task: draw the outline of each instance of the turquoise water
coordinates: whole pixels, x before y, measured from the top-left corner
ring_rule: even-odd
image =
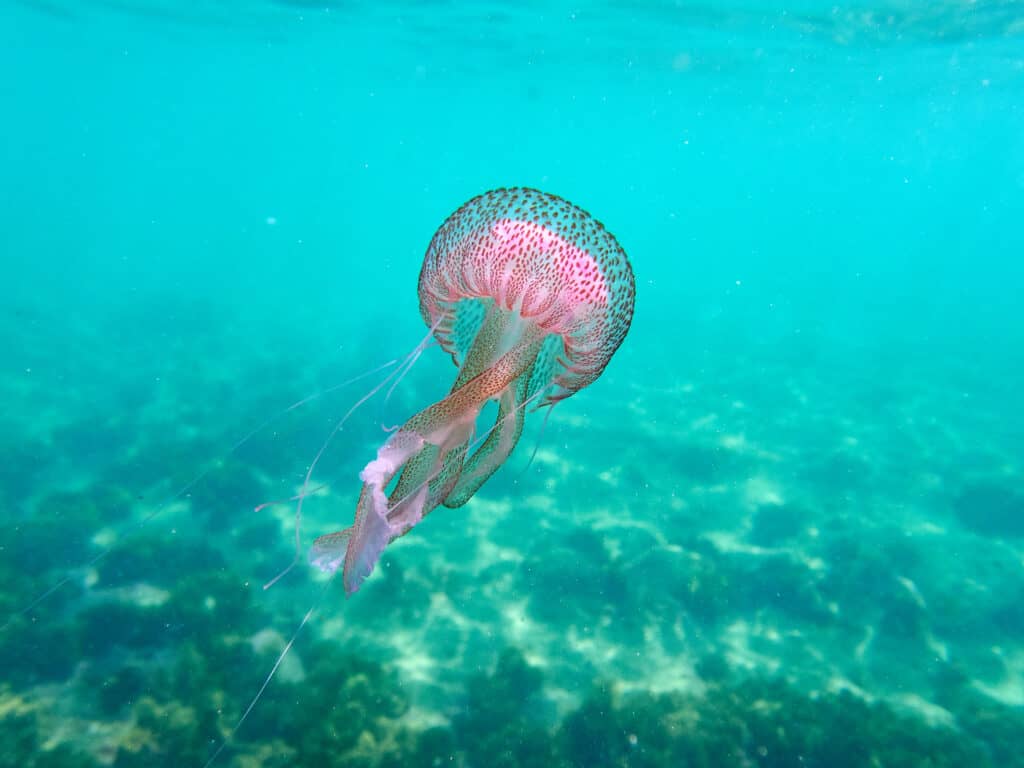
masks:
[[[215,766],[851,766],[1024,766],[1024,324],[1019,301],[1024,278],[1024,5],[1013,2],[871,2],[844,7],[798,3],[360,3],[23,0],[0,8],[0,254],[5,275],[0,327],[0,766],[203,766],[227,738]],[[529,416],[520,448],[466,507],[439,510],[386,550],[378,569],[354,598],[303,563],[267,590],[261,588],[294,558],[293,503],[254,508],[296,494],[324,438],[375,379],[334,386],[410,351],[424,335],[415,286],[427,243],[448,214],[481,191],[518,184],[565,196],[604,222],[630,256],[638,290],[632,329],[601,379],[551,412]],[[323,454],[303,509],[302,543],[351,524],[363,468],[395,424],[445,395],[457,372],[447,355],[430,349],[392,393],[360,408]],[[243,725],[233,729],[310,607],[318,607]]]

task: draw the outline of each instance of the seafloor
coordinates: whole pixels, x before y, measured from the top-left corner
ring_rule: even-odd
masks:
[[[665,339],[634,332],[601,382],[556,408],[529,467],[541,420],[535,414],[516,455],[465,509],[439,511],[387,551],[378,571],[350,601],[336,582],[218,765],[275,766],[983,766],[1024,766],[1024,508],[1020,420],[1009,407],[1021,382],[996,375],[963,353],[905,343],[867,349],[804,337],[768,345],[712,327],[694,327],[683,349],[662,347]],[[291,561],[293,504],[254,510],[255,505],[295,493],[322,440],[370,381],[333,391],[278,418],[234,453],[231,444],[280,408],[412,347],[416,336],[335,341],[255,334],[207,305],[162,307],[69,325],[78,330],[58,340],[47,334],[47,318],[22,317],[16,334],[28,364],[1,377],[2,416],[0,612],[11,617],[0,634],[0,766],[202,766],[242,713],[324,582],[304,565],[265,592],[260,586]],[[322,459],[305,511],[304,540],[351,523],[359,469],[392,425],[440,395],[455,369],[434,349],[384,404],[370,404],[352,419]],[[20,611],[67,575],[70,580],[33,609]],[[82,566],[113,543],[109,555]]]

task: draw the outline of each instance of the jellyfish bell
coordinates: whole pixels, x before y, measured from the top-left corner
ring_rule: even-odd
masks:
[[[425,257],[418,284],[421,313],[438,344],[449,353],[459,372],[447,396],[417,413],[387,439],[360,474],[363,484],[352,527],[317,538],[308,554],[312,565],[331,573],[342,567],[346,594],[356,592],[390,542],[408,532],[439,504],[454,508],[466,503],[511,454],[521,434],[527,409],[553,405],[597,380],[629,330],[634,304],[634,279],[627,257],[612,234],[586,212],[564,199],[531,188],[497,189],[470,200],[448,218],[433,237]],[[498,402],[497,422],[474,442],[474,432],[481,409],[490,399]]]

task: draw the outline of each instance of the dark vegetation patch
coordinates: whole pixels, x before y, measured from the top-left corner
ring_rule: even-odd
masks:
[[[786,505],[768,505],[760,507],[755,514],[750,539],[754,544],[764,547],[775,547],[785,543],[798,535],[813,517],[805,510],[797,506],[785,504]]]
[[[974,532],[987,536],[1016,538],[1024,536],[1024,494],[993,484],[982,483],[966,487],[954,500],[953,509],[960,523]]]

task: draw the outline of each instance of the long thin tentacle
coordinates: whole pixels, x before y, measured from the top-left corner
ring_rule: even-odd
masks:
[[[524,467],[516,477],[522,477],[528,471],[536,456],[544,436],[549,419],[557,402],[551,403],[542,403],[541,407],[546,407],[548,410],[543,419],[537,439],[535,443],[529,459]]]
[[[211,464],[183,485],[160,505],[130,526],[112,543],[102,549],[78,568],[67,574],[33,599],[24,607],[10,614],[0,627],[0,633],[6,630],[20,617],[26,615],[74,579],[74,572],[90,568],[104,559],[127,539],[143,529],[206,478],[217,467]],[[318,398],[376,374],[398,363],[398,359],[393,359],[339,383],[306,396],[269,416],[238,439],[221,455],[221,459],[231,456],[254,437],[283,416]]]
[[[241,716],[228,732],[217,749],[204,765],[203,768],[208,768],[212,765],[231,742],[234,736],[250,714],[270,683],[303,629],[321,605],[334,578],[333,574],[327,580],[316,600],[308,610],[279,655],[267,676]]]
[[[298,498],[295,515],[295,548],[292,562],[274,577],[263,585],[264,590],[269,589],[292,570],[301,560],[302,555],[301,538],[301,518],[304,501],[307,495],[313,473],[326,450],[347,421],[360,407],[375,395],[396,376],[400,379],[405,373],[419,358],[423,350],[429,345],[435,329],[431,327],[427,334],[393,371],[348,409],[335,425],[324,441],[307,470]]]

